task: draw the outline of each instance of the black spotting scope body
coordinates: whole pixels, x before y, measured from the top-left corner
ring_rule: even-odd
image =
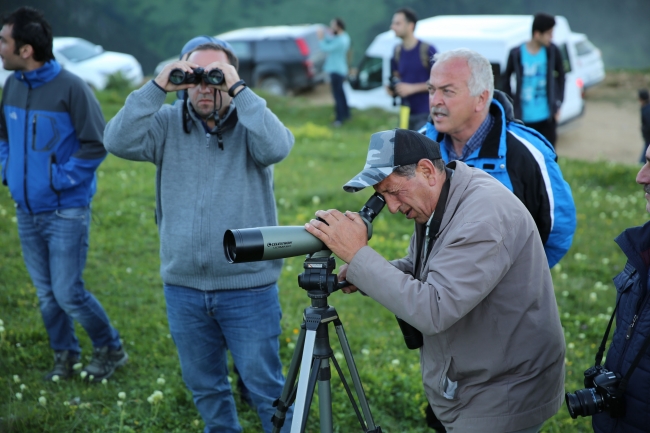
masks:
[[[303,226],[272,226],[265,227],[227,230],[224,235],[223,245],[225,254],[229,263],[238,263],[278,259],[314,253],[327,248],[318,238],[307,232]],[[359,213],[368,227],[369,239],[372,233],[371,224],[374,219],[384,207],[386,201],[379,193],[375,193],[366,203]]]

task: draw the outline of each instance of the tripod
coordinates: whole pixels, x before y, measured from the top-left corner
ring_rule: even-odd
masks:
[[[375,426],[370,410],[342,324],[335,309],[327,304],[327,297],[338,288],[336,275],[331,273],[335,267],[335,261],[329,249],[325,249],[308,256],[303,265],[304,271],[298,278],[299,286],[306,290],[311,301],[311,306],[305,309],[296,347],[292,359],[285,384],[281,396],[275,403],[277,409],[272,419],[274,427],[273,432],[279,433],[284,421],[287,410],[295,400],[295,405],[291,429],[291,433],[303,433],[304,431],[316,384],[318,388],[321,433],[333,433],[330,377],[331,379],[330,360],[337,371],[364,433],[381,433],[381,427]],[[330,346],[328,327],[330,323],[334,324],[363,414],[359,410],[348,384]],[[295,384],[300,365],[297,388]]]

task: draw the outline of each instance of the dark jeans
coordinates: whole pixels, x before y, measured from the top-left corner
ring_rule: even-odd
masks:
[[[550,118],[539,122],[525,123],[525,125],[539,132],[555,147],[557,137],[556,126],[557,126],[554,117],[550,117]]]
[[[342,122],[350,118],[350,113],[345,94],[343,88],[343,84],[345,80],[345,76],[335,73],[330,73],[331,83],[331,88],[332,92],[335,102],[335,120],[341,122]]]
[[[35,286],[42,316],[52,349],[56,351],[69,351],[79,355],[81,350],[72,321],[77,321],[85,330],[96,348],[106,346],[115,350],[121,345],[118,331],[112,326],[106,313],[102,306],[92,294],[86,290],[82,276],[86,261],[91,213],[89,206],[41,213],[32,215],[17,208],[16,213],[19,233],[25,264]]]
[[[242,429],[239,422],[228,376],[227,350],[231,353],[234,363],[248,393],[248,397],[258,411],[264,433],[272,433],[271,419],[275,412],[273,401],[281,395],[284,383],[279,353],[279,343],[281,311],[276,284],[253,289],[202,291],[185,287],[165,284],[164,289],[170,331],[178,351],[183,379],[193,396],[195,404],[205,423],[204,433],[240,433]],[[293,412],[292,406],[287,412],[282,433],[290,432]]]

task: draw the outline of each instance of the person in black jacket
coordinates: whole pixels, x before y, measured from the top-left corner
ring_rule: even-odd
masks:
[[[639,100],[641,107],[641,129],[643,140],[643,151],[640,158],[640,163],[644,164],[646,151],[650,142],[650,95],[647,89],[640,89],[638,92]]]
[[[532,28],[532,39],[510,51],[505,72],[502,77],[502,89],[514,99],[515,118],[523,120],[526,125],[538,131],[554,146],[556,141],[556,126],[564,96],[564,88],[565,74],[562,55],[558,47],[551,43],[555,21],[555,17],[540,13],[534,16]],[[514,92],[511,87],[511,77],[514,72],[516,80],[516,87]]]

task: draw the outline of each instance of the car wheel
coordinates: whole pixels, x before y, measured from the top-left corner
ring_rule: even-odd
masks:
[[[286,94],[286,87],[283,81],[279,78],[275,76],[269,76],[261,79],[257,87],[269,94],[277,96],[282,96]]]

